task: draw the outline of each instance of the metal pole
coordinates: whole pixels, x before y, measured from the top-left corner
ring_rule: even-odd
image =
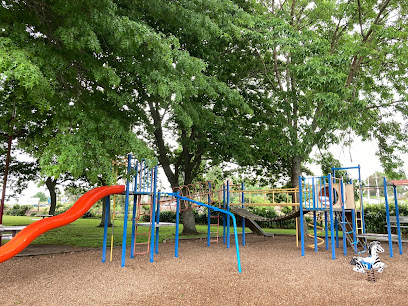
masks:
[[[131,258],[134,258],[135,246],[135,238],[136,240],[135,233],[136,214],[137,204],[137,200],[138,196],[134,193],[137,191],[138,169],[138,166],[139,164],[136,160],[135,171],[136,169],[134,181],[134,185],[133,192],[134,190],[133,199],[133,203],[132,220],[132,224],[131,243]]]
[[[301,176],[299,176],[299,197],[300,203],[299,207],[300,213],[299,219],[300,223],[300,228],[301,246],[301,255],[304,256],[305,256],[304,234],[303,215],[303,209],[302,196],[303,198],[302,189],[302,180],[303,180]]]
[[[328,214],[327,210],[324,211],[325,223],[325,238],[326,250],[330,249],[329,248],[328,233]]]
[[[227,244],[227,248],[230,248],[230,215],[227,215]],[[230,211],[229,203],[230,199],[229,186],[229,181],[227,181],[227,209],[225,210]]]
[[[343,242],[343,254],[346,255],[347,255],[347,241],[346,237],[347,233],[346,223],[345,206],[345,195],[344,193],[345,191],[343,179],[341,179],[340,182],[341,199],[342,211],[342,224]]]
[[[385,199],[386,217],[387,225],[388,239],[389,245],[390,257],[393,257],[393,253],[392,240],[390,223],[389,206],[387,192],[386,178],[384,176],[383,178],[384,191]]]
[[[332,177],[330,173],[328,176],[329,194],[330,214],[331,238],[332,258],[333,259],[337,258],[336,257],[335,252],[335,243],[334,224],[333,204],[333,196],[332,181]]]
[[[223,215],[223,244],[226,244],[226,217],[227,216]],[[225,184],[223,184],[223,208],[226,209],[226,191]]]
[[[160,221],[160,193],[158,193],[157,196],[157,206],[156,212],[157,210],[156,217],[156,224],[158,225]],[[155,253],[158,254],[159,236],[159,226],[157,226],[156,229],[155,249]]]
[[[317,220],[316,211],[313,211],[313,217],[314,233],[314,238],[315,252],[318,252],[317,237]]]
[[[154,180],[152,200],[152,208],[151,227],[152,225],[151,231],[151,235],[150,240],[151,238],[150,247],[150,262],[153,262],[154,260],[154,250],[153,246],[155,245],[155,229],[154,231],[155,226],[155,222],[156,204],[156,197],[157,177],[157,167],[156,165],[154,172],[154,176],[153,180]]]
[[[175,257],[178,257],[178,253],[179,237],[179,221],[180,205],[180,201],[179,197],[180,195],[180,191],[177,191],[176,205],[176,225],[175,242]]]
[[[351,210],[352,216],[353,232],[353,242],[355,242],[357,241],[357,237],[356,234],[358,229],[357,229],[358,227],[356,223],[356,210],[354,209]],[[357,243],[355,243],[353,244],[354,248],[354,252],[357,253]]]
[[[208,214],[207,221],[207,246],[210,246],[211,240],[211,210],[209,207],[207,210]],[[208,182],[208,195],[207,199],[208,201],[208,205],[212,204],[211,203],[210,191],[211,189],[211,184],[212,183]]]
[[[245,243],[245,219],[243,216],[242,221],[242,244],[244,247]],[[244,201],[244,184],[242,181],[241,186],[242,193],[241,196],[241,202],[242,204],[246,203]],[[244,205],[241,206],[244,208]]]
[[[401,232],[400,226],[399,211],[397,195],[396,187],[394,184],[393,189],[394,194],[395,210],[396,214],[397,232],[398,238],[399,252],[401,256],[402,254],[402,249]]]
[[[130,181],[128,178],[126,181],[126,196],[125,201],[124,222],[123,226],[122,247],[122,252],[121,267],[125,267],[126,249],[127,229],[128,214],[129,206],[129,197]],[[131,167],[131,154],[129,154],[128,157],[127,173],[130,173]]]
[[[106,260],[107,240],[107,234],[108,226],[110,211],[110,196],[106,196],[105,213],[104,228],[103,241],[102,260],[103,264]]]

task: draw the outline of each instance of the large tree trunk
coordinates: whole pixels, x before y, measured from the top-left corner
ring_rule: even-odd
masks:
[[[54,179],[50,177],[48,177],[46,181],[46,185],[49,191],[51,200],[49,212],[50,215],[55,215],[57,200],[56,190],[57,180]]]
[[[296,156],[292,158],[291,171],[291,179],[292,187],[294,188],[299,187],[299,176],[301,176],[301,167],[303,158],[300,156]],[[298,235],[300,238],[301,232],[303,230],[305,238],[305,240],[307,240],[308,234],[308,228],[307,223],[305,217],[305,215],[301,216],[299,216],[298,220],[298,224],[300,224],[299,219],[299,218],[303,218],[303,228],[302,230],[299,226],[298,231]],[[297,203],[301,200],[300,199],[298,194],[297,197],[292,199],[292,201]]]
[[[158,151],[158,155],[159,161],[172,188],[179,186],[179,172],[182,160],[184,162],[185,170],[185,175],[184,184],[187,185],[191,183],[193,179],[193,172],[195,167],[191,165],[191,160],[192,156],[190,156],[188,147],[183,147],[183,150],[180,154],[177,162],[173,164],[169,157],[170,155],[167,147],[165,143],[162,125],[162,119],[159,111],[157,107],[150,97],[145,96],[145,98],[148,102],[150,111],[154,122],[153,126],[155,139]],[[182,234],[198,234],[195,225],[195,221],[194,214],[191,208],[186,209],[181,204],[181,213],[183,226],[183,230]],[[183,131],[183,137],[187,137],[185,131]],[[190,208],[191,204],[186,203]],[[174,171],[170,167],[174,166]],[[200,162],[201,158],[197,160]]]
[[[11,153],[12,141],[13,138],[11,134],[8,138],[8,147],[7,152],[5,169],[4,174],[3,182],[1,199],[0,210],[0,227],[2,224],[3,214],[5,202],[6,189],[7,183],[8,173]],[[0,241],[0,246],[1,244],[1,239]]]
[[[195,218],[193,208],[192,210],[191,208],[181,212],[182,221],[183,225],[183,230],[182,234],[185,235],[192,235],[198,234],[198,231],[196,229],[195,222]]]
[[[183,229],[182,234],[185,235],[193,235],[198,234],[198,232],[195,225],[195,217],[193,209],[191,207],[191,203],[190,203],[186,201],[181,201],[180,203],[181,217],[181,221],[183,225]],[[185,194],[185,190],[184,189],[183,194]]]

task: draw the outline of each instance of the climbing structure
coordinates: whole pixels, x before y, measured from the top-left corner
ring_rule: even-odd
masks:
[[[299,177],[300,205],[301,215],[305,212],[311,212],[313,216],[313,220],[310,224],[313,228],[314,232],[311,236],[314,241],[314,249],[318,252],[318,246],[323,244],[323,239],[317,235],[319,230],[325,232],[325,247],[329,250],[329,228],[330,230],[330,242],[332,253],[332,259],[336,257],[335,250],[339,245],[339,227],[343,234],[343,253],[347,256],[347,245],[352,246],[355,253],[360,253],[365,252],[365,240],[357,238],[357,233],[359,229],[364,233],[364,222],[363,207],[361,204],[361,211],[357,210],[355,206],[353,182],[347,178],[344,180],[329,174],[328,176],[314,177]],[[301,231],[301,240],[302,256],[305,256],[305,236],[303,231]],[[332,168],[333,174],[339,170],[356,169],[360,172],[360,167],[336,168]],[[303,218],[300,218],[301,228],[303,228]],[[320,221],[324,222],[323,226],[319,225]],[[361,189],[361,180],[359,180]]]
[[[212,186],[210,182],[199,185],[182,186],[169,193],[161,193],[157,191],[157,165],[152,165],[146,160],[138,161],[129,154],[126,163],[126,182],[125,191],[121,194],[125,195],[124,218],[123,226],[122,249],[121,266],[125,266],[127,247],[128,225],[129,217],[132,221],[130,257],[133,258],[135,255],[148,254],[152,263],[154,259],[154,254],[158,254],[159,232],[160,227],[175,226],[175,257],[178,257],[179,225],[179,218],[181,209],[190,209],[193,207],[206,207],[208,211],[208,219],[209,223],[208,230],[208,245],[210,245],[210,230],[212,217],[216,217],[219,225],[219,218],[217,214],[221,213],[227,215],[233,219],[236,244],[236,250],[238,267],[238,271],[241,272],[241,268],[238,244],[236,221],[233,214],[220,208],[215,206],[210,205],[214,203],[212,199],[213,195]],[[165,203],[172,207],[171,204],[175,204],[176,219],[175,223],[160,222],[160,205]],[[106,209],[102,261],[105,262],[106,258],[107,243],[108,221],[110,209],[110,199],[108,198],[106,202]],[[141,227],[147,227],[148,231],[142,231]],[[164,201],[159,200],[162,196],[167,199]],[[211,214],[212,211],[217,213],[213,216]],[[124,163],[116,163],[121,165]]]

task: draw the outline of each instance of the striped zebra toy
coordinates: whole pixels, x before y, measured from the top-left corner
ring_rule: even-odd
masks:
[[[384,268],[386,267],[385,263],[381,262],[378,253],[382,253],[385,251],[384,250],[381,246],[379,241],[374,241],[369,244],[368,248],[368,252],[369,256],[367,257],[353,257],[350,263],[351,265],[355,265],[356,266],[352,269],[355,271],[361,273],[366,273],[366,270],[377,270],[379,273],[383,272]]]

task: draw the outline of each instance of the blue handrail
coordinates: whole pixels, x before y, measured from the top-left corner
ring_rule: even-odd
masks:
[[[166,193],[167,195],[175,197],[177,199],[188,201],[197,205],[206,207],[215,211],[223,213],[231,217],[233,221],[234,233],[235,240],[236,252],[238,268],[238,272],[240,273],[242,272],[241,265],[240,255],[239,251],[239,247],[237,231],[236,219],[235,217],[232,213],[222,209],[193,200],[186,197],[181,196],[176,193]]]

